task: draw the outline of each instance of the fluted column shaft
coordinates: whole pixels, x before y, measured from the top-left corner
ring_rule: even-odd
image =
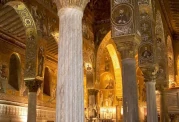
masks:
[[[123,92],[123,110],[124,122],[139,122],[138,109],[138,100],[137,93],[136,76],[136,62],[134,58],[124,58],[126,59],[122,59],[122,76]]]
[[[135,57],[137,49],[139,42],[138,36],[136,35],[132,35],[128,36],[124,36],[119,38],[115,38],[114,40],[116,44],[117,48],[121,55],[122,63],[122,77],[123,95],[123,122],[139,122],[138,105],[137,85],[136,78],[136,62]]]
[[[157,83],[150,81],[152,82],[147,82],[145,83],[146,87],[147,104],[147,122],[158,122],[157,109],[156,104],[156,100],[155,85]]]
[[[84,105],[83,84],[83,71],[82,44],[82,23],[83,11],[76,8],[63,8],[59,10],[60,32],[59,42],[58,49],[58,72],[57,91],[57,95],[56,116],[56,122],[83,122],[84,120]]]
[[[145,80],[146,89],[147,103],[147,122],[158,122],[157,108],[156,99],[156,92],[155,94],[156,88],[156,79],[158,75],[158,66],[156,65],[146,65],[142,67],[140,67],[143,73]]]

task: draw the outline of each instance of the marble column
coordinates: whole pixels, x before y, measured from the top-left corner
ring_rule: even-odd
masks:
[[[158,70],[158,69],[157,65],[145,65],[142,67],[139,68],[142,70],[144,76],[146,88],[147,105],[147,122],[158,122],[157,106],[156,101],[156,92],[155,94],[156,88],[156,81]]]
[[[126,122],[139,122],[138,107],[138,99],[137,90],[136,73],[136,62],[135,57],[137,44],[136,41],[134,37],[126,36],[127,37],[120,38],[120,42],[119,40],[115,40],[115,42],[117,46],[117,48],[121,55],[122,63],[122,76],[123,94],[123,121]]]
[[[60,24],[59,29],[60,27],[58,49],[58,74],[57,87],[56,116],[56,121],[59,122],[84,122],[84,96],[83,91],[84,93],[83,82],[83,70],[82,43],[82,24],[83,10],[87,3],[87,1],[85,0],[55,0],[56,4],[58,8],[59,22]]]
[[[156,95],[155,90],[156,90],[155,86],[156,82],[154,81],[149,81],[145,83],[146,87],[147,104],[147,122],[158,122],[157,108],[156,103]]]
[[[28,109],[27,122],[36,122],[36,113],[37,93],[38,88],[41,86],[42,81],[41,79],[37,79],[31,78],[33,79],[27,79],[25,80],[25,84],[28,88],[29,89],[28,96]]]
[[[124,122],[137,122],[139,121],[138,114],[138,100],[137,93],[136,76],[136,62],[134,58],[125,58],[127,59],[122,59],[122,76],[123,92],[123,108],[124,114],[123,112]]]
[[[158,84],[158,87],[157,87],[160,93],[160,122],[169,122],[169,118],[168,111],[166,104],[166,99],[165,92],[163,84]]]

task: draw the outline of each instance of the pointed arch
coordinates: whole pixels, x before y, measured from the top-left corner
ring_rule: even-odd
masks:
[[[10,57],[9,66],[9,75],[8,84],[12,86],[15,90],[19,91],[20,90],[21,78],[21,64],[20,66],[21,62],[19,56],[17,53],[13,53]]]
[[[109,42],[109,41],[111,38],[111,32],[108,32],[104,38],[103,39],[98,48],[97,53],[97,54],[96,58],[97,56],[96,61],[96,79],[98,83],[99,81],[99,77],[100,73],[99,75],[100,70],[99,72],[100,67],[99,69],[100,64],[100,60],[102,59],[103,50]]]
[[[120,97],[121,99],[122,95],[122,81],[121,68],[119,58],[120,58],[117,53],[117,51],[115,45],[115,44],[111,38],[111,32],[112,31],[108,32],[102,41],[98,48],[97,54],[96,65],[96,78],[98,83],[100,80],[100,62],[102,59],[103,55],[103,51],[106,47],[108,51],[111,58],[114,70],[114,75],[116,83],[116,90],[119,92],[116,92],[116,96]]]
[[[22,22],[26,32],[26,60],[25,65],[24,78],[26,79],[31,78],[35,78],[37,73],[37,58],[38,42],[38,38],[36,26],[35,22],[29,10],[23,2],[19,1],[11,1],[4,5],[7,6],[11,6],[16,12],[19,16]]]

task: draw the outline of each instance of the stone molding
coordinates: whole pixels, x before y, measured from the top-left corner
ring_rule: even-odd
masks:
[[[22,116],[26,116],[27,114],[27,107],[23,107],[19,106],[18,107],[14,105],[12,105],[0,104],[0,115],[1,117],[6,115],[11,116],[18,116],[16,117]]]
[[[2,39],[4,41],[9,42],[23,49],[26,49],[26,45],[25,44],[21,42],[21,40],[14,37],[10,36],[4,32],[3,33],[1,29],[0,31],[0,39]]]
[[[26,106],[27,103],[28,105],[28,98],[27,97],[17,96],[12,95],[8,95],[4,93],[0,93],[0,99],[1,97],[0,104],[2,103],[7,104],[9,104],[10,101],[14,106],[14,104],[20,106]],[[55,108],[56,105],[54,104],[49,103],[51,102],[45,102],[38,100],[37,101],[37,105],[40,106],[46,107]]]

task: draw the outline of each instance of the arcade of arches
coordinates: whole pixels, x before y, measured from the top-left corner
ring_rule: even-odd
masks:
[[[175,0],[76,0],[0,0],[0,122],[101,122],[179,122],[179,38],[179,1]]]

